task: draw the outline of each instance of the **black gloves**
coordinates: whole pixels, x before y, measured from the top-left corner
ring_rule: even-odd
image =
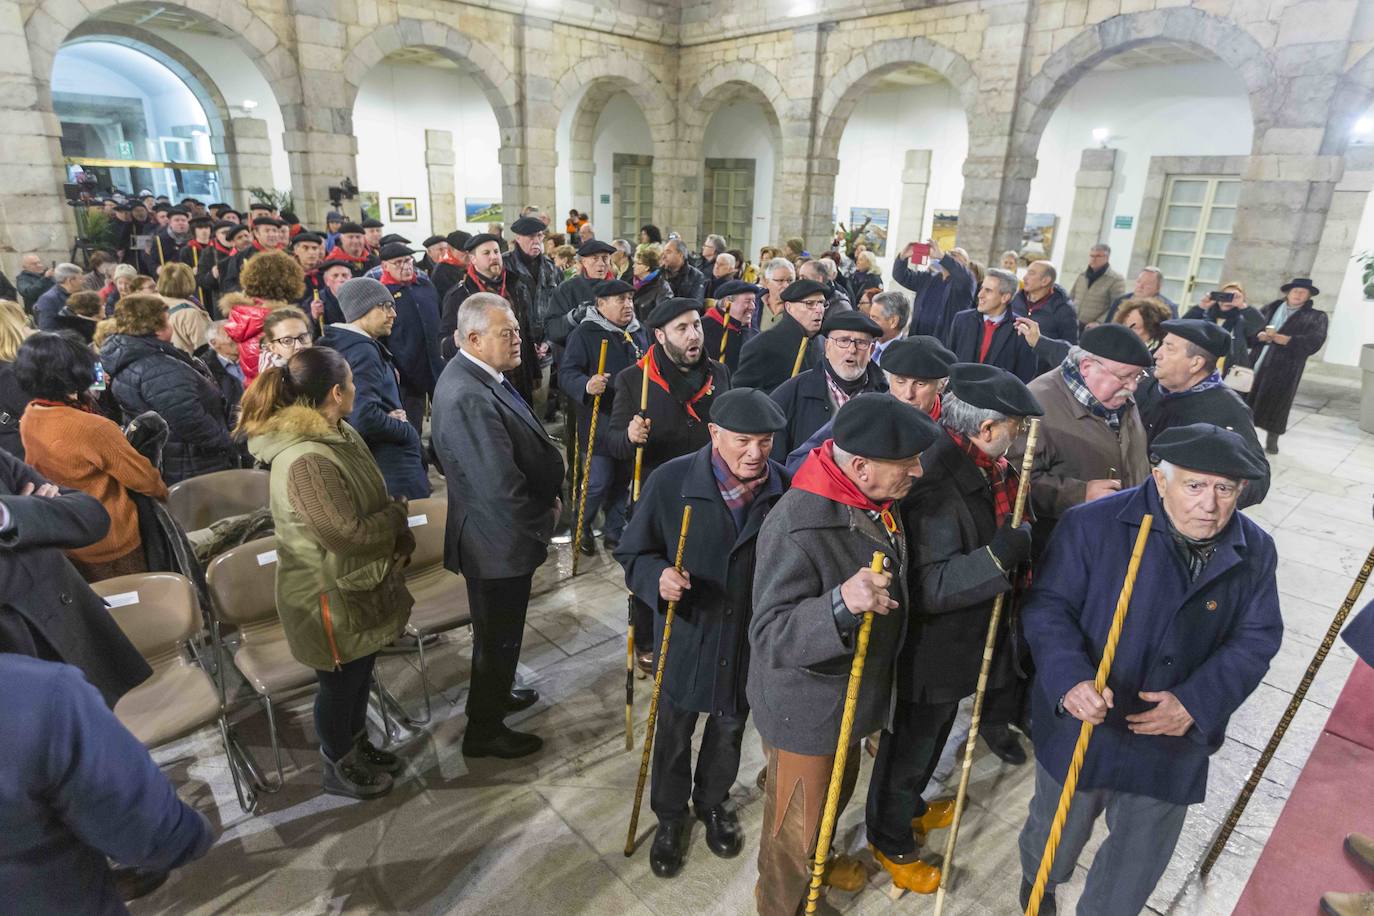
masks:
[[[1023,521],[1019,527],[1012,527],[1009,521],[996,531],[988,548],[1004,571],[1009,571],[1030,557],[1031,546],[1031,524]]]

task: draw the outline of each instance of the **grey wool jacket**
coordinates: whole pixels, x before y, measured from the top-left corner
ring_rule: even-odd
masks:
[[[756,549],[757,562],[753,589],[754,613],[750,627],[751,661],[746,691],[757,728],[768,746],[798,754],[827,757],[836,751],[847,684],[859,628],[843,634],[833,611],[839,585],[870,564],[874,551],[881,550],[889,559],[893,582],[889,592],[900,605],[885,615],[875,615],[858,698],[852,741],[890,724],[895,661],[905,635],[908,610],[906,538],[894,505],[898,528],[892,540],[867,513],[804,490],[792,489],[782,496],[762,526]]]

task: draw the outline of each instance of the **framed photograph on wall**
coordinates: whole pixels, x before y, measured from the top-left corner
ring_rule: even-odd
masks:
[[[464,198],[464,222],[471,224],[477,224],[495,222],[501,222],[503,218],[501,201],[485,198]]]
[[[417,199],[413,197],[388,197],[388,206],[391,222],[410,222],[418,220],[417,209]]]
[[[371,191],[358,191],[358,200],[362,219],[382,219],[379,192]]]
[[[947,252],[955,247],[958,223],[958,211],[952,210],[935,210],[933,215],[931,236],[943,252]]]
[[[1027,213],[1025,220],[1021,245],[1018,253],[1022,261],[1027,264],[1032,261],[1052,257],[1057,217],[1054,213]]]
[[[889,210],[885,208],[850,207],[849,230],[861,233],[861,238],[856,238],[855,243],[862,240],[870,251],[877,256],[885,255],[888,232]]]

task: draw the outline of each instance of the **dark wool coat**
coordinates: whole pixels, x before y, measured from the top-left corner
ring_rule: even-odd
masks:
[[[974,305],[975,285],[973,275],[950,254],[944,254],[939,261],[947,273],[946,278],[933,271],[913,270],[908,260],[898,257],[893,264],[893,280],[916,294],[909,334],[934,336],[943,342],[948,342],[954,315]]]
[[[9,362],[0,362],[0,449],[16,457],[20,460],[24,460],[25,453],[19,431],[19,421],[28,403],[31,399],[19,384],[14,372],[14,364]]]
[[[0,500],[10,517],[9,527],[0,537],[0,653],[13,653],[64,662],[81,669],[112,709],[119,698],[152,675],[150,667],[111,618],[102,599],[94,593],[63,552],[95,543],[106,535],[111,520],[98,500],[80,491],[62,488],[59,497],[17,496],[27,483],[37,488],[49,482],[34,469],[5,452],[0,452]]]
[[[1223,310],[1219,304],[1214,304],[1205,311],[1199,306],[1195,306],[1182,316],[1187,319],[1197,319],[1209,321],[1219,325],[1231,335],[1232,343],[1226,364],[1228,368],[1239,366],[1247,367],[1251,365],[1250,356],[1250,341],[1264,328],[1265,322],[1264,316],[1259,310],[1249,306],[1237,309]]]
[[[715,397],[732,387],[730,373],[723,365],[711,360],[708,368],[713,384],[712,391],[696,403],[694,409],[700,420],[694,419],[672,395],[651,381],[648,388],[648,407],[644,414],[652,421],[648,439],[644,446],[641,482],[657,467],[669,460],[695,451],[710,442],[709,428],[710,407]],[[643,375],[643,369],[637,364],[624,369],[614,378],[615,398],[607,438],[603,440],[606,453],[617,460],[633,462],[637,447],[628,439],[628,428],[631,418],[638,413]]]
[[[526,287],[507,274],[506,295],[521,329],[521,365],[507,374],[508,379],[526,401],[532,404],[535,390],[539,387],[541,375],[533,334],[534,320],[533,305],[526,297]],[[451,361],[458,349],[453,339],[457,326],[458,309],[469,296],[482,290],[465,275],[461,282],[452,288],[444,300],[439,330],[441,355],[445,361]],[[502,283],[498,280],[488,284],[490,291],[499,293]]]
[[[383,340],[391,354],[400,373],[400,387],[407,396],[432,395],[435,383],[443,368],[443,360],[440,355],[439,324],[439,301],[434,287],[425,276],[417,274],[416,281],[407,285],[387,284],[387,289],[392,293],[396,312],[396,318],[389,336]]]
[[[725,325],[703,313],[702,326],[704,341],[704,349],[707,355],[723,363],[735,374],[738,370],[743,347],[762,332],[752,326],[742,326],[731,318],[727,338]],[[725,348],[723,358],[721,350],[723,338]]]
[[[1250,353],[1251,366],[1267,348],[1269,352],[1257,373],[1252,390],[1245,398],[1254,412],[1254,424],[1277,436],[1286,432],[1289,414],[1308,358],[1315,354],[1325,344],[1328,327],[1328,315],[1309,304],[1296,311],[1291,311],[1278,332],[1293,338],[1287,346],[1257,344]],[[1263,309],[1264,325],[1270,323],[1282,300],[1275,300]]]
[[[1049,297],[1032,312],[1023,290],[1018,290],[1011,303],[1011,310],[1018,316],[1031,318],[1037,322],[1043,336],[1068,344],[1077,344],[1079,332],[1077,313],[1066,292],[1061,286],[1055,283]],[[1038,352],[1040,359],[1039,372],[1044,372],[1061,362],[1065,352],[1062,348]]]
[[[1198,579],[1193,584],[1169,534],[1159,493],[1152,479],[1139,487],[1073,508],[1060,520],[1022,611],[1025,633],[1037,668],[1033,697],[1036,759],[1057,780],[1064,780],[1081,722],[1057,709],[1060,699],[1076,684],[1094,679],[1134,542],[1146,512],[1155,517],[1108,681],[1116,700],[1104,723],[1096,727],[1079,782],[1080,789],[1106,789],[1143,795],[1180,806],[1200,802],[1205,798],[1209,756],[1222,746],[1230,717],[1260,683],[1284,636],[1275,576],[1277,556],[1273,540],[1253,521],[1237,510]],[[1140,691],[1172,691],[1196,722],[1183,737],[1136,735],[1127,728],[1125,717],[1153,707],[1138,697]]]
[[[948,339],[948,345],[960,362],[975,363],[980,362],[1007,370],[1024,382],[1029,382],[1042,372],[1036,355],[1016,329],[1013,314],[1009,312],[995,330],[985,359],[979,359],[983,328],[983,315],[974,308],[955,314]]]
[[[511,280],[520,284],[524,289],[524,297],[531,305],[532,338],[537,342],[545,341],[544,316],[549,307],[548,303],[562,280],[562,274],[554,265],[552,259],[540,254],[533,264],[527,263],[519,251],[518,246],[513,245],[503,256],[505,267]]]
[[[738,530],[716,484],[711,460],[711,445],[666,463],[650,476],[614,555],[624,568],[626,585],[638,599],[655,609],[654,647],[660,647],[667,605],[659,596],[659,578],[674,562],[684,505],[693,507],[683,564],[692,586],[677,603],[662,688],[676,708],[719,716],[738,716],[748,709],[745,689],[749,666],[748,628],[751,620],[756,538],[766,516],[786,488],[788,478],[782,466],[770,461],[769,477],[749,506],[744,527]]]
[[[774,434],[773,454],[783,457],[787,456],[823,426],[832,421],[836,412],[827,383],[825,361],[821,360],[815,367],[784,382],[773,391],[771,398],[779,405],[787,419],[787,425]],[[869,364],[864,392],[883,390],[881,372],[873,362]]]
[[[644,329],[631,333],[634,343],[627,341],[624,334],[613,334],[595,321],[584,321],[569,335],[566,348],[558,367],[558,384],[567,397],[580,406],[577,412],[579,441],[585,446],[595,397],[586,391],[586,384],[596,372],[601,342],[607,341],[605,372],[612,376],[600,400],[596,443],[593,454],[607,455],[606,442],[610,434],[611,420],[616,394],[614,381],[619,374],[636,362],[648,348]]]
[[[559,347],[565,345],[568,337],[581,321],[587,311],[595,307],[595,284],[599,282],[578,274],[561,283],[552,291],[544,302],[541,317],[546,338]]]
[[[1264,499],[1270,484],[1269,463],[1255,431],[1249,409],[1239,394],[1224,386],[1176,396],[1167,396],[1152,377],[1137,388],[1136,397],[1149,442],[1166,429],[1198,423],[1209,423],[1235,431],[1250,443],[1253,454],[1267,469],[1262,479],[1249,481],[1240,498],[1240,509],[1257,504]]]
[[[791,378],[797,355],[805,334],[801,325],[785,310],[775,325],[748,341],[742,348],[735,387],[756,387],[770,394],[781,384]],[[808,343],[798,375],[817,365],[822,358],[822,337],[817,333]]]
[[[707,279],[703,272],[689,264],[685,264],[677,274],[671,274],[665,268],[660,268],[662,280],[674,291],[673,295],[680,297],[694,299],[704,303]]]

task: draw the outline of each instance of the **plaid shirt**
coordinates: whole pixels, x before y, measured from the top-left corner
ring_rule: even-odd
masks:
[[[737,530],[742,530],[748,509],[761,487],[768,481],[768,468],[766,464],[764,473],[758,477],[747,481],[740,480],[732,473],[718,450],[713,448],[711,454],[712,470],[725,505],[730,512]]]
[[[1072,396],[1095,416],[1105,420],[1113,432],[1118,432],[1120,427],[1122,407],[1114,410],[1104,407],[1090,392],[1078,368],[1067,356],[1061,365],[1061,373]]]

